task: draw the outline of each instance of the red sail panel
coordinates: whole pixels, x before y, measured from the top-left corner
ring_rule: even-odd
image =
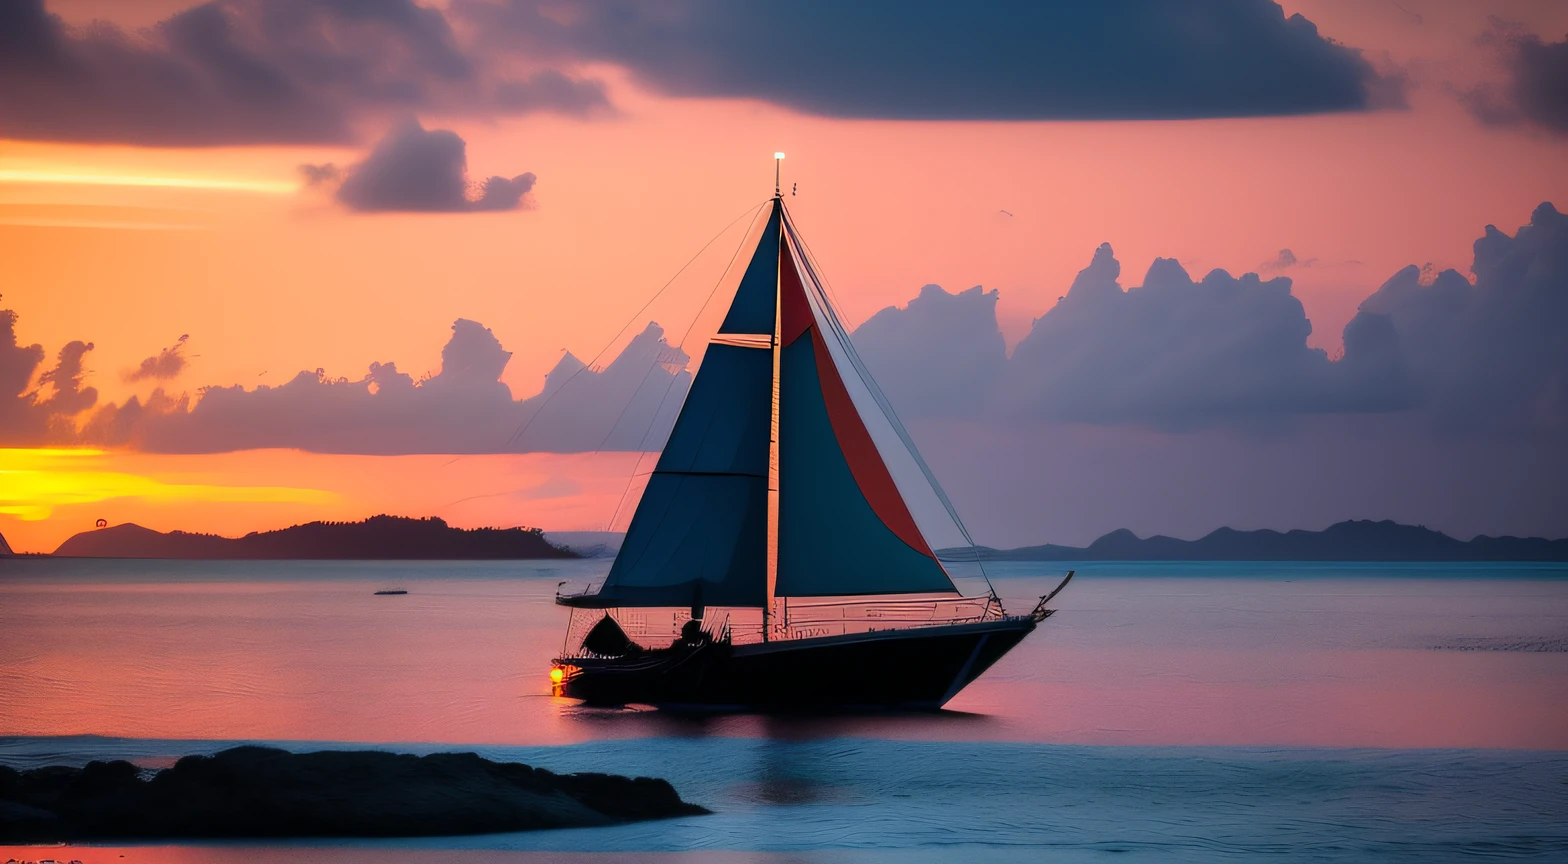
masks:
[[[811,327],[810,332],[822,394],[836,439],[859,489],[878,517],[900,540],[921,554],[934,559],[934,555],[903,499],[837,370],[819,328]],[[808,305],[806,314],[811,315]]]
[[[791,344],[811,327],[815,322],[797,266],[787,244],[780,244],[779,279],[781,319],[780,336],[781,344],[787,346]]]

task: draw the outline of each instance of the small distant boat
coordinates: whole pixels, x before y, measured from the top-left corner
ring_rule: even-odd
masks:
[[[379,590],[373,593],[378,596],[387,595],[405,595],[409,593],[407,590],[399,589],[389,589],[387,590]]]
[[[1007,615],[979,560],[939,559],[934,549],[974,545],[953,508],[855,351],[777,189],[723,325],[711,342],[603,585],[575,591],[559,586],[556,603],[572,609],[565,650],[549,670],[555,693],[596,705],[648,704],[667,709],[783,711],[939,709],[1053,614],[1046,606],[1072,574],[1025,615]]]

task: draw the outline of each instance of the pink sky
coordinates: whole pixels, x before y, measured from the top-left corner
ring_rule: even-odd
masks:
[[[1358,303],[1402,265],[1469,268],[1470,245],[1488,222],[1512,232],[1542,200],[1568,205],[1568,151],[1562,138],[1481,126],[1447,91],[1489,73],[1488,52],[1475,44],[1489,13],[1524,22],[1550,40],[1568,30],[1568,5],[1553,3],[1410,3],[1422,23],[1390,3],[1286,2],[1339,42],[1360,48],[1382,69],[1402,69],[1412,84],[1409,109],[1282,118],[1095,122],[914,122],[811,117],[755,101],[664,97],[641,88],[620,68],[600,67],[619,115],[585,120],[542,114],[492,120],[421,114],[425,127],[453,129],[467,141],[471,175],[537,173],[533,210],[471,215],[350,213],[315,190],[268,192],[30,182],[41,173],[197,178],[294,185],[299,163],[353,163],[362,147],[145,148],[1,139],[0,209],[0,277],[4,307],[17,310],[20,339],[53,351],[74,338],[93,342],[90,382],[108,402],[153,389],[122,380],[122,373],[187,333],[192,362],[172,388],[281,382],[304,368],[358,379],[371,361],[395,360],[405,372],[435,371],[451,321],[463,316],[486,324],[514,356],[503,378],[518,398],[535,392],[564,349],[591,358],[646,299],[725,223],[770,193],[771,152],[785,150],[784,183],[800,185],[788,202],[824,265],[846,321],[855,326],[883,307],[907,303],[925,283],[1000,290],[999,318],[1010,346],[1056,301],[1101,241],[1115,246],[1124,286],[1136,285],[1155,256],[1178,257],[1190,272],[1257,270],[1286,247],[1315,265],[1287,270],[1314,326],[1310,344],[1334,353]],[[679,335],[729,252],[721,242],[651,315]],[[104,16],[132,29],[190,4],[78,1],[49,4],[73,24]],[[329,478],[369,512],[405,503],[346,477],[355,470],[338,466]],[[42,549],[69,531],[25,529],[0,515],[0,529],[20,548]],[[242,476],[276,457],[238,454],[208,458],[202,469]],[[220,525],[278,522],[276,515],[234,504]],[[116,511],[172,529],[174,521],[128,504]],[[474,513],[474,521],[516,519],[522,511]]]

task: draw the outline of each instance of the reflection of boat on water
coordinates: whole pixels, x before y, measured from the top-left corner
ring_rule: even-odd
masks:
[[[1049,616],[1045,597],[1028,616],[1007,615],[978,562],[938,558],[934,549],[972,545],[957,515],[855,353],[780,196],[775,196],[757,233],[756,247],[717,335],[713,338],[604,583],[582,591],[558,591],[557,602],[573,609],[565,650],[550,672],[560,694],[595,704],[643,703],[666,707],[796,710],[862,708],[938,709]]]

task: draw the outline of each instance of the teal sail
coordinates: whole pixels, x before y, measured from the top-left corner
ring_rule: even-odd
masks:
[[[630,523],[626,538],[599,593],[562,600],[570,605],[592,607],[705,605],[758,608],[766,603],[766,564],[768,544],[768,493],[772,415],[773,365],[771,338],[775,319],[780,203],[775,201],[758,247],[745,273],[720,333],[769,334],[770,341],[756,345],[710,344],[667,442]]]
[[[954,586],[917,530],[897,533],[889,523],[912,525],[900,502],[881,498],[861,485],[835,429],[824,395],[814,333],[810,331],[782,350],[781,374],[778,563],[775,594],[782,597],[952,592]],[[875,455],[851,450],[860,459],[875,459]],[[893,514],[883,516],[876,504]]]
[[[955,592],[955,587],[924,536],[866,423],[829,345],[835,320],[825,298],[811,296],[788,246],[780,256],[781,356],[780,370],[778,562],[774,595],[782,597],[865,595]]]
[[[729,310],[719,329],[719,334],[773,334],[775,327],[780,234],[782,217],[782,203],[775,200],[763,233]]]
[[[773,608],[775,598],[934,594],[959,597],[958,579],[934,554],[935,542],[957,546],[947,528],[963,533],[954,512],[860,363],[815,274],[779,198],[775,199],[727,314],[708,349],[603,586],[597,594],[560,598],[565,605],[590,608],[699,606]]]

